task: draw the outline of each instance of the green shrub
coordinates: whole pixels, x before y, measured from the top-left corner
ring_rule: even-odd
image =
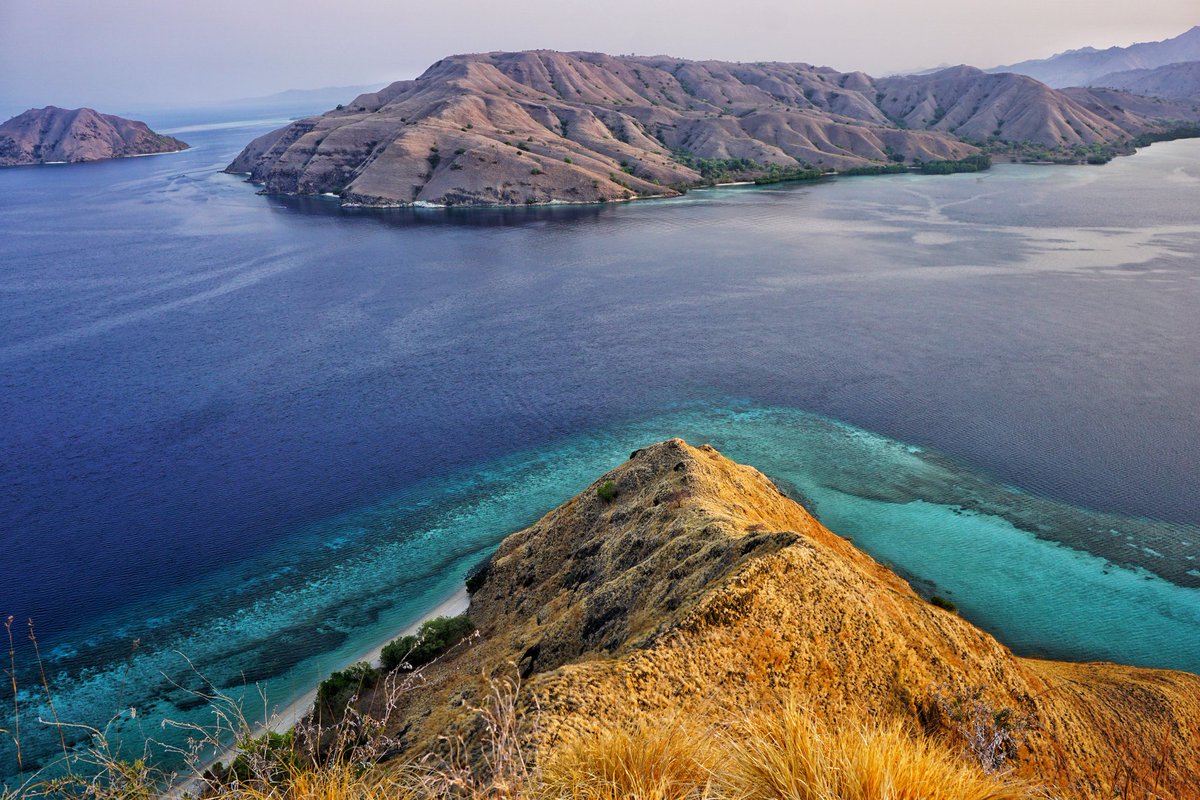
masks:
[[[481,588],[490,574],[491,568],[492,556],[488,556],[470,569],[465,576],[465,584],[468,594],[473,594]]]
[[[239,753],[233,761],[224,777],[226,781],[235,780],[246,782],[259,777],[267,777],[272,780],[281,781],[289,774],[293,774],[302,767],[301,757],[297,749],[293,731],[289,730],[283,733],[269,731],[257,738],[246,737],[238,742]]]
[[[937,607],[952,613],[957,613],[957,605],[952,601],[939,595],[933,595],[930,599],[931,604]]]
[[[415,635],[407,635],[393,641],[384,647],[381,654],[381,663],[384,670],[392,671],[404,665],[414,669],[429,663],[471,635],[476,628],[465,614],[455,617],[440,617],[426,621]]]
[[[986,154],[971,156],[958,160],[937,160],[925,162],[919,167],[924,174],[937,174],[941,175],[968,172],[975,172],[987,170],[991,165],[991,158]]]
[[[368,662],[362,661],[351,665],[344,670],[333,673],[319,685],[316,698],[316,705],[320,708],[336,712],[343,710],[352,696],[358,694],[362,688],[372,686],[379,677],[378,673]]]
[[[604,502],[611,502],[618,494],[616,486],[614,482],[610,480],[600,485],[597,490],[597,496]]]
[[[891,164],[887,165],[873,165],[843,169],[839,174],[843,176],[860,176],[904,173],[908,172],[908,168],[901,164]]]

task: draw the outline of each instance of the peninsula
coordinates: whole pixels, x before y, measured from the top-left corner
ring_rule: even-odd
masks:
[[[458,764],[450,778],[501,773],[517,762],[496,758],[497,746],[527,753],[540,772],[503,773],[511,796],[637,797],[884,797],[880,794],[778,794],[753,786],[788,780],[783,754],[772,773],[741,774],[748,750],[769,758],[780,742],[770,730],[804,710],[801,730],[894,728],[909,731],[879,752],[876,779],[920,784],[886,797],[1007,798],[1113,796],[1113,788],[1182,799],[1200,783],[1200,675],[1103,663],[1066,663],[1019,656],[959,616],[944,598],[919,594],[904,580],[831,531],[759,471],[678,439],[647,446],[528,528],[506,538],[494,555],[466,578],[470,601],[466,617],[439,620],[385,648],[381,669],[362,663],[322,683],[312,723],[298,728],[299,739],[323,747],[341,715],[380,732],[388,775],[435,774],[437,764]],[[959,774],[954,789],[935,790],[928,768],[903,768],[914,745]],[[665,776],[676,782],[670,795],[637,793],[624,781]],[[875,734],[848,734],[858,750],[832,779],[847,780]],[[557,777],[564,785],[541,795],[528,783]],[[497,682],[519,680],[518,696],[497,693]],[[401,678],[415,664],[420,680]],[[410,773],[391,767],[419,763]]]
[[[71,163],[174,152],[186,149],[188,145],[179,139],[155,133],[145,123],[100,113],[90,108],[68,109],[48,106],[40,109],[31,109],[4,122],[0,127],[0,166],[13,166],[55,163]]]

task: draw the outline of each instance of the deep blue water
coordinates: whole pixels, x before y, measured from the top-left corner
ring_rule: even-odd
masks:
[[[1200,358],[1200,141],[1161,144],[1098,169],[1000,166],[983,175],[870,177],[759,189],[722,189],[624,206],[477,211],[342,211],[328,201],[267,198],[220,169],[262,126],[193,128],[176,134],[195,145],[183,154],[86,165],[0,170],[0,613],[35,619],[63,718],[100,724],[121,706],[139,708],[128,737],[162,717],[200,719],[168,681],[194,681],[177,651],[230,692],[261,679],[280,703],[422,613],[460,585],[462,573],[505,535],[567,498],[640,445],[672,436],[709,441],[794,488],[825,522],[928,589],[952,595],[967,616],[1022,652],[1200,670]],[[12,750],[0,742],[0,772],[11,772]],[[47,755],[35,730],[26,752]],[[25,685],[30,716],[41,700]]]

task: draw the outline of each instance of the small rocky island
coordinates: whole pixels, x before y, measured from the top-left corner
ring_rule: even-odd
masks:
[[[867,174],[914,169],[938,173],[985,168],[991,156],[1021,160],[1097,164],[1133,149],[1140,135],[1164,135],[1168,120],[1200,117],[1193,107],[1156,106],[1139,114],[1144,98],[1081,89],[1058,91],[1022,74],[989,74],[963,65],[931,74],[883,78],[797,63],[740,63],[548,51],[459,55],[438,61],[420,77],[362,95],[322,115],[299,120],[252,141],[228,167],[275,194],[333,194],[345,204],[362,206],[536,204],[562,202],[599,202],[678,194],[694,187],[732,181],[766,182],[840,174]]]
[[[0,124],[0,166],[12,166],[55,163],[71,163],[174,152],[186,149],[188,145],[179,139],[156,133],[144,123],[98,112],[90,108],[68,109],[49,106],[39,109],[31,109]]]

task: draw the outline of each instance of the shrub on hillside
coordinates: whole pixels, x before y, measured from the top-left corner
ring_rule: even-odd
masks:
[[[475,627],[465,614],[454,617],[439,617],[425,622],[416,635],[408,635],[395,640],[384,647],[381,654],[381,663],[384,670],[389,672],[404,666],[411,670],[427,664],[474,633]]]
[[[373,686],[380,675],[368,662],[362,661],[351,665],[344,670],[333,673],[319,685],[316,697],[316,706],[320,709],[336,712],[344,710],[352,697],[360,693],[363,688]]]

